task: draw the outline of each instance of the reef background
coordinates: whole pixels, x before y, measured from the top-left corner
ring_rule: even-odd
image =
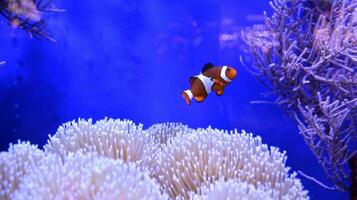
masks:
[[[42,145],[46,142],[47,134],[54,134],[58,125],[79,117],[98,119],[108,116],[114,118],[128,118],[149,126],[155,123],[171,121],[187,124],[191,127],[206,127],[210,125],[223,129],[244,129],[262,136],[263,142],[288,151],[288,165],[328,184],[325,174],[299,134],[296,124],[284,114],[283,109],[276,105],[249,104],[253,100],[269,100],[261,95],[266,89],[248,72],[243,68],[239,60],[241,46],[240,35],[241,30],[254,24],[263,23],[262,14],[264,10],[271,11],[267,0],[261,1],[225,0],[165,1],[161,0],[145,1],[138,0],[101,2],[89,0],[84,3],[80,1],[54,2],[58,7],[66,9],[66,13],[49,16],[48,30],[58,42],[52,43],[28,38],[27,34],[20,30],[12,30],[4,19],[0,21],[0,60],[6,60],[6,64],[0,66],[0,151],[6,150],[10,142],[14,143],[19,139]],[[189,88],[188,77],[197,74],[207,61],[219,65],[228,64],[238,68],[238,77],[226,90],[221,98],[212,94],[202,104],[194,103],[188,108],[180,95],[180,91]],[[329,191],[302,177],[301,179],[312,199],[348,199],[347,193]]]

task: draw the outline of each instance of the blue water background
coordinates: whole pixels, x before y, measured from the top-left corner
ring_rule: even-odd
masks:
[[[130,119],[147,127],[155,123],[168,122],[181,122],[194,128],[211,126],[222,129],[243,129],[263,137],[263,142],[287,151],[288,159],[287,164],[294,170],[301,170],[326,183],[326,178],[321,168],[298,132],[295,122],[288,117],[279,106],[266,104],[249,104],[253,100],[274,100],[274,96],[266,98],[260,94],[267,91],[257,80],[242,67],[238,57],[243,56],[239,34],[244,27],[257,23],[262,23],[262,12],[270,10],[267,0],[256,1],[230,0],[185,0],[175,1],[153,0],[108,0],[104,1],[86,0],[55,2],[58,6],[67,9],[66,13],[49,16],[49,30],[57,41],[53,43],[31,39],[22,31],[11,30],[3,19],[0,24],[0,60],[6,60],[8,64],[0,66],[0,150],[6,150],[9,143],[15,143],[18,139],[30,141],[41,146],[46,143],[48,134],[54,134],[58,126],[65,122],[79,118],[92,118],[96,120],[106,117]],[[238,69],[238,77],[226,90],[222,97],[211,94],[207,100],[200,104],[194,102],[190,107],[186,106],[179,92],[188,88],[188,77],[197,74],[205,62],[211,62],[217,65],[232,65]],[[300,178],[313,199],[348,199],[347,194],[325,190],[309,180]]]

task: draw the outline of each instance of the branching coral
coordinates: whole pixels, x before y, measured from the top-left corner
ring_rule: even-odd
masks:
[[[250,70],[261,82],[275,92],[278,97],[276,101],[288,110],[297,121],[300,133],[315,155],[331,181],[335,184],[334,189],[348,191],[348,174],[344,171],[348,159],[356,153],[357,125],[357,44],[357,0],[328,0],[324,1],[300,0],[275,0],[271,2],[274,13],[271,17],[266,17],[265,25],[257,25],[242,33],[242,37],[248,45],[254,59],[255,68]]]
[[[351,178],[350,195],[350,199],[355,200],[356,200],[357,194],[357,155],[355,154],[349,161],[349,166],[351,170],[350,176]]]
[[[207,129],[199,129],[172,139],[162,150],[157,170],[154,175],[163,186],[172,198],[180,198],[189,199],[190,192],[199,193],[199,188],[211,184],[218,180],[235,180],[249,184],[255,187],[266,187],[278,191],[277,197],[281,198],[286,195],[292,197],[291,199],[307,199],[306,193],[302,188],[300,181],[293,176],[288,175],[288,169],[285,165],[286,157],[284,153],[280,153],[277,148],[272,148],[268,149],[267,145],[262,144],[259,137],[253,138],[251,134],[232,132],[231,133],[209,128]]]
[[[11,144],[7,152],[1,152],[0,155],[0,199],[6,200],[10,198],[12,193],[17,189],[22,178],[24,176],[29,173],[29,166],[36,164],[45,157],[44,151],[39,150],[36,145],[32,145],[28,142],[18,142],[18,144],[13,145]]]
[[[115,160],[90,154],[75,153],[67,155],[63,161],[60,156],[53,154],[48,156],[39,163],[38,166],[31,166],[29,175],[25,176],[17,191],[13,195],[13,200],[19,200],[36,199],[40,200],[53,199],[81,199],[85,200],[104,199],[110,200],[113,199],[131,200],[148,199],[167,199],[167,197],[161,193],[159,185],[145,172],[138,169],[134,164],[130,163],[125,164],[122,160]]]
[[[52,4],[51,0],[47,1],[43,0],[0,0],[0,14],[8,20],[10,24],[13,28],[20,28],[26,31],[31,37],[40,38],[44,38],[51,41],[55,41],[45,30],[47,23],[42,17],[42,14],[46,12],[62,12],[65,10],[58,9]]]

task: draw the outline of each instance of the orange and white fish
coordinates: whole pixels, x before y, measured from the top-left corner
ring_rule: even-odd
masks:
[[[220,96],[224,94],[224,89],[237,75],[237,71],[233,67],[227,66],[215,66],[210,63],[204,64],[204,66],[199,75],[190,77],[189,79],[190,85],[190,89],[180,92],[185,101],[187,105],[190,105],[192,99],[194,99],[198,102],[203,102],[208,95],[212,90],[216,92],[216,95]]]

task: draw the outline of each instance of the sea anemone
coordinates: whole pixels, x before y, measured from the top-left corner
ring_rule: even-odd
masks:
[[[1,153],[1,168],[4,174],[8,173],[10,178],[2,175],[1,180],[1,188],[13,188],[1,190],[6,192],[4,199],[137,199],[170,199],[209,198],[224,191],[227,198],[241,193],[243,197],[282,199],[308,199],[307,192],[303,190],[300,180],[295,177],[295,173],[289,174],[289,168],[285,166],[286,159],[285,152],[281,153],[278,149],[261,143],[261,137],[254,137],[244,131],[240,133],[233,131],[229,132],[210,128],[204,129],[192,129],[179,123],[156,124],[144,131],[141,124],[137,125],[129,120],[104,119],[93,124],[91,120],[85,120],[79,119],[77,122],[73,121],[60,126],[56,134],[51,136],[44,148],[44,152],[27,143],[16,146],[11,146],[8,152]],[[35,152],[36,160],[30,156],[21,156],[10,152]],[[25,161],[24,157],[31,161],[11,170],[9,166],[19,166],[15,160]],[[11,177],[16,177],[16,187],[11,187],[7,180],[15,180]],[[19,151],[20,147],[26,150]]]
[[[188,127],[188,126],[181,123],[158,123],[160,124],[155,124],[153,125],[149,128],[145,130],[149,135],[154,142],[163,145],[165,144],[173,138],[192,131],[192,129]]]
[[[105,119],[98,121],[93,125],[91,118],[87,121],[79,118],[78,122],[72,121],[65,124],[59,127],[55,135],[51,136],[44,148],[45,152],[54,153],[59,154],[63,159],[69,152],[97,153],[98,155],[114,159],[120,159],[127,163],[128,162],[132,162],[137,163],[145,167],[150,158],[154,153],[158,145],[153,143],[148,136],[142,129],[142,125],[137,125],[129,120],[123,120]]]
[[[294,199],[307,199],[307,193],[303,189],[299,180],[293,175],[288,174],[289,168],[285,167],[286,158],[285,153],[280,153],[277,148],[272,147],[269,149],[267,145],[261,143],[261,138],[257,137],[253,138],[252,134],[247,134],[244,131],[240,134],[235,131],[230,133],[215,129],[209,128],[207,129],[198,129],[191,132],[172,139],[162,150],[157,170],[154,175],[163,187],[172,198],[180,198],[189,199],[190,192],[199,193],[199,188],[206,186],[218,180],[236,180],[257,187],[268,187],[278,192],[277,196],[281,197],[286,196],[297,197]]]
[[[241,199],[268,200],[283,199],[281,200],[303,199],[307,199],[305,195],[295,196],[300,194],[298,191],[294,193],[294,192],[287,193],[282,195],[281,192],[275,189],[268,186],[260,185],[257,187],[251,184],[245,182],[241,182],[236,180],[230,180],[226,181],[222,180],[218,180],[208,186],[204,186],[200,188],[198,194],[191,193],[190,200],[210,200],[215,199],[226,200],[237,199],[238,196],[240,200]]]
[[[91,154],[71,153],[63,159],[58,155],[54,154],[50,155],[44,159],[36,166],[34,165],[30,167],[30,173],[24,177],[18,189],[13,196],[13,200],[19,200],[36,199],[40,200],[51,199],[84,199],[88,200],[97,199],[104,199],[108,200],[115,199],[129,200],[148,199],[167,199],[167,196],[161,193],[160,187],[155,181],[149,177],[148,173],[139,169],[133,163],[125,163],[121,160],[115,160]]]
[[[162,149],[166,146],[168,142],[170,142],[173,138],[182,136],[184,134],[192,132],[193,129],[189,128],[188,126],[181,123],[159,123],[153,125],[147,129],[145,131],[150,138],[152,146],[154,147],[155,151],[153,154],[148,157],[147,168],[148,169],[149,169],[151,175],[155,174],[155,172],[160,165],[158,164],[160,159]]]
[[[37,163],[45,157],[44,151],[39,150],[36,145],[32,145],[28,142],[21,142],[19,141],[16,145],[11,144],[7,152],[1,152],[0,155],[0,199],[6,200],[10,199],[11,195],[18,187],[21,180],[24,175],[28,174],[29,166]]]

